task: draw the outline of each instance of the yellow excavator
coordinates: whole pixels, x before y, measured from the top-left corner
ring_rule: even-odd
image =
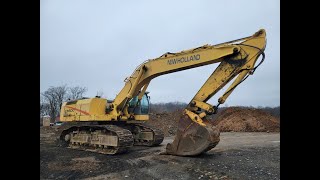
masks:
[[[75,99],[63,103],[61,107],[60,120],[65,123],[59,128],[59,141],[69,147],[84,150],[107,154],[117,154],[125,152],[131,147],[135,145],[150,146],[156,146],[162,143],[165,134],[160,130],[143,124],[149,119],[149,98],[147,88],[151,80],[159,76],[198,67],[216,63],[220,63],[183,111],[182,115],[178,122],[178,129],[175,137],[172,143],[167,143],[166,151],[161,154],[167,154],[181,156],[194,156],[208,151],[216,146],[220,140],[220,131],[206,119],[206,115],[211,115],[217,113],[218,106],[224,103],[227,98],[239,84],[243,82],[248,76],[253,74],[256,69],[264,60],[265,56],[264,52],[266,45],[266,33],[263,28],[251,36],[215,45],[206,45],[192,49],[174,53],[168,52],[157,58],[147,60],[138,66],[131,75],[125,79],[125,85],[113,100],[105,99],[100,97]],[[234,80],[223,95],[218,99],[218,103],[214,106],[206,102],[229,82],[235,78]],[[260,62],[255,65],[261,54],[262,56]]]

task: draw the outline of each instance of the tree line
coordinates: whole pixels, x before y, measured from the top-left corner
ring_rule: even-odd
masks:
[[[59,86],[55,86],[57,87],[52,86],[50,87],[45,91],[44,92],[40,92],[40,117],[47,115],[49,115],[51,119],[51,122],[54,122],[57,116],[59,115],[61,106],[64,101],[82,98],[87,91],[87,89],[88,88],[79,86],[69,87],[66,85],[63,85]]]

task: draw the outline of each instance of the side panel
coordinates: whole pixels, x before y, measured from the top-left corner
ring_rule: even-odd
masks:
[[[117,116],[115,116],[111,114],[106,114],[105,110],[107,101],[106,99],[98,98],[90,98],[92,99],[87,99],[79,100],[71,102],[67,102],[63,103],[61,110],[60,116],[60,120],[63,122],[82,121],[117,121]],[[145,121],[149,120],[149,115],[147,114],[141,114],[139,115],[134,115],[136,121]],[[121,120],[126,121],[126,118]]]
[[[110,114],[105,114],[105,110],[107,101],[106,99],[98,98],[92,98],[88,99],[85,99],[68,102],[63,103],[61,110],[60,116],[60,120],[63,122],[78,121],[109,121],[116,118],[111,116]]]

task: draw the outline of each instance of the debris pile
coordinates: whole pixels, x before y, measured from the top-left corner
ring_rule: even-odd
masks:
[[[213,122],[213,124],[219,128],[221,132],[228,132],[232,131],[237,132],[280,132],[280,119],[274,116],[267,112],[260,109],[251,108],[237,107],[231,107],[221,111]]]
[[[267,112],[260,109],[245,107],[229,107],[222,110],[215,115],[209,116],[208,118],[213,124],[219,128],[221,132],[274,132],[280,132],[280,118],[274,116]],[[150,120],[146,123],[152,126],[160,129],[164,132],[165,136],[174,136],[176,132],[179,118],[182,114],[182,110],[178,110],[169,113],[165,112],[161,113],[150,113]]]

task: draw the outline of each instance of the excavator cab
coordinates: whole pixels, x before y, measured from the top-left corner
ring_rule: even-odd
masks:
[[[149,98],[150,98],[147,94],[149,93],[145,93],[142,97],[142,98],[139,102],[138,96],[133,97],[129,102],[128,112],[137,115],[148,115],[149,111]]]

